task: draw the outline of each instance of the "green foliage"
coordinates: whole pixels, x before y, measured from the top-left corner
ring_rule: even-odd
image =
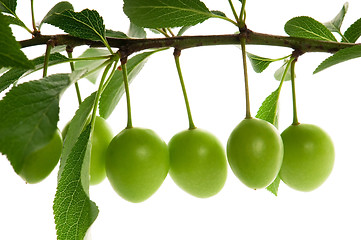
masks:
[[[297,17],[293,18],[286,23],[285,26],[285,30],[287,34],[293,37],[307,38],[311,39],[327,41],[337,41],[336,39],[330,31],[321,23],[317,21],[310,17],[304,16],[300,16],[302,17]]]
[[[130,23],[130,24],[128,32],[128,36],[134,38],[146,38],[146,34],[147,35],[144,29],[144,28],[138,26],[131,22]]]
[[[128,0],[124,0],[124,13],[129,17],[130,21],[139,26],[149,28],[169,28],[195,25],[215,16],[212,12],[210,12],[203,2],[196,0]]]
[[[13,15],[15,15],[15,13],[17,5],[17,0],[0,0],[0,12],[4,12],[9,13]]]
[[[118,31],[117,31],[106,29],[106,37],[117,38],[128,38],[128,37],[125,33]]]
[[[76,12],[69,10],[67,10],[61,13],[56,13],[49,18],[44,21],[45,22],[60,28],[61,29],[73,36],[92,40],[97,41],[101,41],[106,45],[105,32],[105,27],[103,23],[103,19],[102,18],[97,11],[93,10],[86,9],[80,12]]]
[[[20,67],[26,69],[33,68],[33,64],[29,61],[25,55],[20,49],[20,44],[16,40],[13,35],[6,17],[0,12],[0,67]]]
[[[314,72],[314,74],[319,72],[325,69],[342,62],[353,59],[361,57],[361,47],[360,45],[356,45],[351,47],[340,50],[325,60],[318,66]]]
[[[264,71],[269,65],[271,63],[275,61],[276,60],[262,57],[249,53],[247,53],[247,55],[255,72],[260,73]]]
[[[75,62],[75,69],[78,70],[83,70],[90,71],[95,69],[103,64],[107,59],[97,59],[95,60],[87,60],[79,61]],[[81,58],[96,57],[103,56],[107,56],[109,55],[109,51],[103,49],[89,48],[88,48],[78,57]],[[90,82],[95,83],[98,77],[100,72],[103,69],[99,69],[99,70],[94,72],[86,77]]]
[[[38,149],[46,143],[50,141],[56,130],[59,117],[59,99],[64,90],[74,81],[80,77],[78,73],[72,74],[57,74],[38,80],[25,83],[15,87],[0,101],[0,133],[0,152],[6,155],[17,173],[21,170],[24,158],[30,153]]]
[[[347,38],[347,42],[354,43],[358,40],[361,35],[361,18],[356,21],[348,28],[344,34],[344,38],[341,40],[345,43]]]
[[[124,85],[123,78],[121,71],[116,71],[111,79],[109,83],[104,90],[101,96],[99,106],[99,110],[100,116],[104,118],[108,118],[118,103],[125,91]],[[128,80],[130,84],[143,67],[149,57],[160,50],[155,50],[157,51],[145,52],[137,55],[128,60],[127,64]]]
[[[343,22],[346,12],[347,14],[348,7],[348,3],[346,2],[343,6],[339,13],[330,21],[323,24],[332,32],[342,33],[341,32],[341,26]]]
[[[26,76],[34,72],[43,68],[44,64],[44,56],[41,56],[30,61],[34,64],[34,69],[27,70],[22,68],[16,67],[12,68],[8,71],[2,75],[0,77],[0,92],[1,92],[16,82],[22,77]],[[68,61],[68,58],[67,58],[59,53],[55,53],[50,55],[49,60],[49,66],[50,66],[64,62]]]
[[[19,19],[11,16],[9,15],[4,15],[4,16],[9,24],[11,25],[14,24],[12,25],[17,25],[21,27],[25,27],[24,28],[26,27],[24,23]]]
[[[274,78],[279,81],[283,80],[282,79],[287,66],[287,62],[285,62],[279,69],[278,68],[274,74]],[[288,81],[291,80],[291,71],[292,70],[288,69],[285,76],[284,81]]]
[[[66,160],[66,164],[61,174],[58,184],[53,207],[58,240],[63,240],[84,239],[86,232],[97,217],[99,211],[95,203],[90,200],[88,195],[89,183],[89,167],[91,144],[90,146],[91,125],[88,125],[77,140]]]
[[[48,22],[46,21],[51,21],[51,18],[55,16],[53,15],[59,14],[67,10],[74,10],[72,4],[66,1],[63,1],[58,3],[50,10],[49,11],[40,23],[38,28],[40,29],[43,23]]]

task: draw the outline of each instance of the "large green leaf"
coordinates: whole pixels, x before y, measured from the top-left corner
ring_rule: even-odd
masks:
[[[39,29],[41,28],[42,24],[48,21],[51,21],[51,19],[54,15],[55,14],[59,14],[67,10],[74,10],[72,4],[66,1],[63,1],[58,3],[50,10],[49,11],[40,23],[39,25]]]
[[[358,40],[361,35],[361,18],[356,21],[348,28],[344,34],[344,36],[347,40],[347,42],[354,43]],[[341,41],[346,42],[346,40],[344,39]]]
[[[15,13],[17,5],[17,0],[0,0],[0,12],[4,12],[9,13],[13,15],[15,15]]]
[[[99,104],[99,110],[100,116],[104,118],[108,118],[118,103],[125,90],[124,85],[122,72],[117,70],[114,74],[109,83],[104,90],[101,96]],[[148,57],[155,53],[159,51],[159,50],[149,52],[145,52],[137,55],[128,60],[127,64],[128,78],[130,84],[143,67]]]
[[[80,12],[75,12],[71,10],[67,10],[63,12],[54,14],[49,18],[44,21],[45,22],[53,25],[63,30],[71,35],[76,37],[88,39],[96,41],[101,41],[104,43],[106,42],[105,35],[105,27],[103,23],[103,19],[102,18],[97,11],[93,10],[86,9]]]
[[[73,147],[80,135],[83,129],[85,128],[87,120],[88,120],[91,112],[93,108],[96,95],[96,92],[92,94],[83,101],[80,105],[69,125],[67,133],[65,139],[64,138],[63,148],[58,175],[58,179],[60,179],[63,170],[70,153]]]
[[[314,72],[314,74],[319,72],[325,69],[345,61],[361,57],[361,45],[357,45],[355,46],[343,49],[340,50],[325,60],[318,66]]]
[[[188,26],[195,25],[202,22],[215,15],[208,10],[204,3],[198,0],[124,0],[124,12],[134,24],[142,27],[153,28],[166,28]]]
[[[34,72],[43,68],[44,62],[44,56],[42,56],[31,60],[34,66],[34,69],[27,70],[22,68],[16,67],[13,68],[8,71],[2,75],[0,77],[0,92],[1,92],[16,82],[22,77],[26,76]],[[50,55],[48,65],[50,66],[64,62],[68,61],[68,58],[67,58],[59,53],[55,53]]]
[[[99,59],[95,60],[87,60],[79,61],[75,62],[75,69],[78,70],[85,70],[90,71],[97,68],[99,66],[103,64],[108,59]],[[101,56],[109,56],[109,51],[103,49],[89,48],[83,52],[79,57],[80,58],[96,57]],[[101,70],[100,68],[99,70],[87,76],[86,78],[93,83],[95,83]]]
[[[286,23],[285,26],[285,32],[289,35],[293,37],[297,37],[313,39],[327,41],[337,41],[333,34],[321,23],[317,21],[310,17],[304,16],[300,16],[302,17],[297,17],[293,18]]]
[[[12,88],[0,102],[0,152],[6,155],[17,173],[22,170],[24,157],[43,146],[49,142],[57,128],[57,124],[59,117],[59,103],[60,95],[64,92],[67,87],[80,77],[79,71],[72,74],[56,74],[39,80],[27,82]]]
[[[19,67],[27,69],[33,68],[34,66],[20,49],[20,44],[16,40],[13,35],[6,16],[0,13],[0,67]]]
[[[91,126],[89,124],[77,140],[69,155],[59,180],[53,206],[55,220],[58,240],[83,240],[89,228],[95,220],[99,212],[98,208],[94,202],[89,199],[89,166],[91,146],[90,140],[91,136]]]
[[[343,21],[348,9],[348,3],[346,2],[343,6],[339,13],[330,21],[323,24],[332,32],[336,32],[340,33],[341,26],[343,22]]]
[[[21,27],[26,28],[25,24],[20,20],[17,18],[13,17],[9,15],[4,15],[4,16],[9,24],[12,25],[17,25]]]

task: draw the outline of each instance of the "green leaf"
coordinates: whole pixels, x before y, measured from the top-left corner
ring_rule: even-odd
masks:
[[[34,66],[20,49],[21,47],[14,37],[6,17],[0,12],[0,67],[19,67],[27,69],[33,68]]]
[[[266,189],[272,193],[276,196],[278,196],[278,190],[280,182],[281,178],[280,180],[279,174],[276,178]]]
[[[6,89],[12,84],[13,84],[19,80],[20,78],[28,75],[43,68],[44,62],[44,56],[41,56],[30,61],[34,64],[34,69],[28,70],[23,69],[18,67],[15,67],[11,69],[2,75],[0,77],[0,92],[1,92]],[[68,58],[58,53],[55,53],[50,55],[49,60],[49,66],[50,66],[64,62],[68,61]]]
[[[99,59],[95,60],[84,60],[75,62],[75,69],[78,70],[85,70],[89,71],[94,69],[103,64],[108,59]],[[83,52],[79,57],[80,58],[94,57],[103,56],[107,56],[109,55],[109,51],[103,49],[89,48]],[[95,83],[98,77],[101,70],[100,68],[99,70],[91,74],[86,77],[90,82]]]
[[[72,4],[66,1],[63,1],[58,3],[50,10],[49,11],[43,19],[39,25],[39,29],[41,28],[42,24],[48,21],[51,21],[51,19],[54,15],[55,14],[59,14],[67,10],[74,10]]]
[[[128,32],[128,36],[134,38],[146,38],[146,34],[147,35],[144,29],[144,28],[138,26],[131,22],[130,23],[130,24]]]
[[[59,180],[64,169],[64,167],[71,151],[82,131],[85,127],[88,119],[89,119],[91,112],[93,108],[96,95],[96,92],[94,92],[81,103],[79,107],[69,125],[67,133],[65,139],[64,139],[62,155],[60,162],[60,165],[58,175],[58,180]]]
[[[124,93],[125,89],[124,90],[123,76],[121,71],[117,70],[114,74],[109,83],[104,90],[101,96],[99,104],[99,112],[100,116],[106,119],[110,116],[114,109],[117,105],[121,97]],[[127,64],[128,78],[130,84],[143,67],[149,57],[153,54],[159,51],[159,50],[149,52],[145,52],[137,55],[128,60]]]
[[[221,11],[216,10],[212,10],[211,13],[212,13],[219,16],[223,17],[227,17],[225,13]]]
[[[118,31],[111,30],[107,29],[106,32],[106,37],[117,38],[128,38],[128,37],[125,33]]]
[[[338,64],[345,61],[361,57],[361,45],[357,45],[348,48],[342,49],[337,52],[325,60],[318,66],[314,72],[314,74],[319,72],[334,65]]]
[[[15,13],[17,5],[17,0],[0,0],[0,12],[4,12],[9,13],[13,15],[15,15]]]
[[[262,104],[257,113],[256,118],[262,119],[278,127],[278,105],[280,93],[282,86],[283,82],[281,81],[278,88],[267,97]],[[277,176],[273,183],[268,186],[267,189],[277,196],[279,183],[279,177]]]
[[[74,82],[80,76],[77,71],[72,74],[57,74],[39,80],[27,82],[12,88],[0,102],[0,152],[6,155],[14,168],[15,172],[19,173],[23,166],[24,157],[43,146],[49,142],[57,128],[57,124],[59,117],[59,102],[60,96],[70,84]]]
[[[317,21],[312,18],[305,16],[300,16],[302,17],[297,17],[293,18],[286,23],[285,26],[285,32],[289,35],[293,37],[297,37],[313,39],[317,40],[330,41],[337,41],[333,34],[321,23]]]
[[[343,42],[347,42],[354,43],[358,40],[361,35],[361,18],[356,21],[348,28],[344,34],[344,37],[348,40],[342,39]]]
[[[89,124],[79,137],[71,151],[68,157],[60,178],[58,182],[53,208],[58,240],[79,240],[84,239],[85,235],[89,228],[95,220],[99,212],[98,208],[94,202],[90,200],[88,190],[89,192],[89,168],[91,145],[90,141],[91,133],[91,125]]]
[[[203,2],[196,0],[124,0],[124,13],[129,17],[130,21],[139,26],[149,28],[169,28],[195,25],[203,22],[209,18],[216,16],[210,12]]]
[[[346,2],[343,6],[342,8],[335,18],[334,18],[330,21],[323,24],[332,32],[336,32],[340,33],[341,26],[343,22],[346,12],[347,14],[348,7],[348,3]]]
[[[247,52],[247,55],[255,72],[257,73],[261,73],[262,72],[268,67],[270,63],[274,62],[275,60],[258,56],[255,55]]]
[[[86,9],[80,12],[75,12],[71,10],[67,10],[61,13],[56,13],[49,18],[45,22],[51,24],[63,30],[67,33],[71,35],[76,37],[88,39],[96,41],[101,41],[106,44],[105,33],[105,27],[103,23],[103,19],[102,18],[97,11],[93,10]]]
[[[279,69],[278,68],[274,74],[274,78],[279,81],[281,81],[285,70],[286,70],[287,62],[285,62]],[[286,74],[284,81],[290,81],[291,79],[291,69],[289,68]]]
[[[185,26],[181,28],[177,34],[177,36],[181,36],[190,28],[192,27],[190,26]]]
[[[4,16],[9,24],[12,25],[17,25],[21,27],[26,28],[25,24],[20,20],[19,19],[8,15],[4,15]]]

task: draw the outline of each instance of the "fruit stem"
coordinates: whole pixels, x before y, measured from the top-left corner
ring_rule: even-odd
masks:
[[[298,120],[297,111],[296,98],[295,81],[295,67],[296,59],[293,59],[291,65],[291,78],[292,90],[293,108],[293,121],[292,125],[297,125],[299,124]]]
[[[75,82],[75,87],[78,101],[79,105],[82,103],[82,99],[81,97],[80,90],[78,82]],[[69,46],[67,46],[66,49],[68,57],[72,59],[73,58],[72,51],[73,53],[73,48]],[[70,64],[71,71],[73,72],[75,71],[75,67],[74,62],[69,62]]]
[[[47,41],[46,50],[44,58],[43,75],[43,77],[46,77],[47,75],[47,73],[49,62],[51,50],[53,45],[52,40]]]
[[[181,85],[184,98],[186,106],[188,118],[189,124],[189,129],[194,129],[196,128],[193,121],[189,103],[187,95],[183,77],[182,73],[179,59],[181,52],[181,50],[175,48],[174,53],[174,57],[178,74]]]
[[[241,28],[245,26],[245,22],[246,16],[245,10],[246,0],[242,0],[242,6],[241,11],[239,16],[240,20],[239,18],[240,25],[238,26]]]
[[[246,104],[246,119],[248,119],[252,118],[250,108],[250,103],[249,90],[248,79],[247,64],[246,49],[245,44],[246,40],[247,39],[243,38],[239,41],[241,41],[242,57],[243,61],[244,77],[245,90]]]
[[[35,36],[37,36],[39,34],[39,30],[38,32],[35,21],[34,6],[34,0],[31,0],[31,15],[32,19],[33,33],[31,33]]]
[[[239,17],[237,15],[236,11],[232,2],[232,0],[228,0],[230,6],[233,14],[236,20],[237,24],[239,24]]]
[[[127,122],[127,126],[126,128],[128,129],[133,127],[132,124],[131,110],[130,97],[129,90],[128,77],[126,64],[127,60],[127,57],[122,57],[121,62],[122,71],[124,84],[126,94],[127,108],[127,114],[128,118]]]
[[[92,130],[90,131],[93,131],[95,124],[96,115],[97,111],[98,104],[101,94],[101,90],[105,81],[107,75],[113,63],[109,63],[106,67],[102,75],[101,80],[99,84],[98,91],[97,91],[95,100],[92,114],[91,118],[91,122]]]

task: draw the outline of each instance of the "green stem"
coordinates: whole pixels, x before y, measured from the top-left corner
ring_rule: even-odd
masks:
[[[114,62],[114,58],[113,60],[112,58],[108,60],[103,63],[90,71],[85,73],[86,74],[82,75],[82,78],[85,78],[90,75],[93,74],[93,73],[98,71],[111,63]]]
[[[187,95],[183,77],[180,65],[180,63],[179,59],[181,51],[177,49],[175,49],[174,53],[174,57],[178,74],[180,81],[184,98],[186,106],[188,118],[189,124],[189,129],[194,129],[196,128],[193,121],[189,103]]]
[[[286,65],[285,69],[281,78],[280,87],[282,87],[282,85],[286,77],[288,71],[291,65],[291,64],[294,60],[293,56],[292,58],[291,56],[290,60],[287,61],[287,65]]]
[[[44,58],[43,76],[44,77],[48,76],[47,75],[47,73],[49,62],[50,56],[52,45],[52,44],[51,40],[49,40],[46,46],[46,50]]]
[[[74,86],[75,86],[77,97],[79,105],[82,103],[82,100],[79,86],[78,82],[75,82]],[[70,58],[74,57],[72,55],[72,47],[70,50],[70,48],[68,49],[67,47],[67,53],[69,58]],[[68,62],[70,63],[71,71],[73,72],[75,71],[75,67],[74,62]]]
[[[132,124],[131,110],[130,97],[129,91],[128,76],[127,71],[126,60],[122,59],[121,63],[122,69],[123,78],[126,95],[127,107],[127,118],[128,116],[127,122],[127,126],[126,128],[128,129],[133,127]]]
[[[228,0],[228,2],[231,8],[233,14],[235,18],[237,23],[239,24],[239,18],[232,2],[232,0]]]
[[[293,60],[291,64],[291,75],[292,91],[293,109],[293,121],[292,125],[297,125],[299,124],[297,114],[296,96],[295,83],[295,66],[296,60]]]
[[[243,38],[241,39],[242,57],[243,61],[244,77],[245,90],[246,104],[246,119],[249,119],[253,117],[251,117],[250,104],[249,90],[248,79],[247,64],[247,60],[245,44],[245,38]]]
[[[240,18],[240,24],[242,25],[238,26],[241,28],[245,26],[245,21],[246,17],[245,10],[246,0],[243,0],[242,2],[242,6],[239,18]]]
[[[101,94],[101,90],[105,81],[107,75],[112,65],[112,63],[109,63],[106,67],[104,71],[97,91],[92,113],[91,120],[92,131],[93,131],[95,124],[96,115],[97,111],[98,104]]]
[[[112,70],[108,77],[108,78],[104,84],[102,90],[101,88],[102,93],[107,86],[114,75],[115,72],[117,68],[118,60],[120,59],[117,59],[114,63],[113,69]]]
[[[38,31],[36,27],[35,17],[34,10],[34,0],[31,0],[31,9],[32,23],[33,29],[34,31],[33,33],[35,36]]]

